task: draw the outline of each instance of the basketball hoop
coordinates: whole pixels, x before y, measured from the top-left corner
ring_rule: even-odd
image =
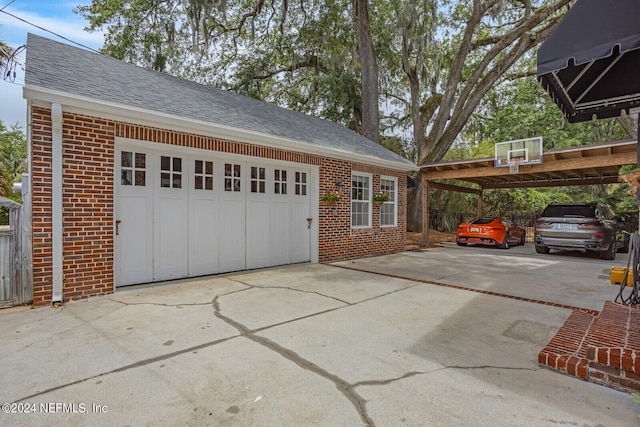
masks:
[[[518,174],[519,172],[519,167],[522,159],[518,158],[512,158],[514,159],[509,159],[508,162],[510,174]]]

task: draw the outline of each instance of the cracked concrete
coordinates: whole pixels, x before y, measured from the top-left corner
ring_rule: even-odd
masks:
[[[59,309],[43,308],[0,316],[0,362],[3,366],[0,402],[85,404],[86,413],[59,413],[0,414],[0,424],[7,425],[296,425],[444,425],[633,425],[637,406],[628,395],[539,368],[536,358],[540,342],[551,336],[569,315],[566,310],[329,266],[307,264],[123,289],[112,295],[66,304]],[[392,256],[357,262],[396,273]],[[512,263],[534,270],[535,260],[509,255]],[[435,255],[432,251],[408,255],[418,264]],[[483,253],[468,263],[482,264]],[[419,271],[411,264],[403,263],[407,271]],[[467,277],[460,271],[455,276],[463,282]],[[93,411],[95,407],[108,409],[106,413]]]

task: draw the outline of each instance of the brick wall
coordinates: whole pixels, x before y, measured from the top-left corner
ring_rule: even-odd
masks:
[[[365,165],[325,158],[321,164],[320,193],[337,189],[335,182],[337,178],[342,181],[345,197],[335,205],[327,205],[320,202],[319,227],[319,256],[320,262],[328,262],[352,259],[399,252],[404,250],[406,235],[406,173]],[[398,178],[398,188],[397,227],[380,227],[380,207],[371,206],[371,227],[363,228],[351,228],[351,210],[350,199],[352,171],[373,174],[371,193],[379,192],[381,175],[394,177]]]
[[[52,234],[51,222],[52,218],[51,193],[52,189],[52,164],[51,142],[52,138],[51,115],[50,110],[32,109],[31,140],[32,200],[33,289],[33,305],[42,305],[51,301],[52,285],[52,248],[51,244]]]
[[[114,124],[105,120],[76,116],[65,113],[63,117],[63,271],[63,293],[66,301],[113,291],[113,186]],[[52,289],[52,240],[51,219],[52,215],[51,180],[52,142],[51,111],[35,108],[32,111],[33,259],[34,305],[50,304]]]
[[[313,155],[202,136],[110,121],[76,114],[63,113],[63,293],[65,301],[113,292],[114,286],[114,199],[114,164],[115,138],[120,137],[172,145],[320,166],[320,192],[335,188],[335,178],[341,179],[347,196],[350,192],[352,170],[374,174],[372,192],[380,188],[380,175],[398,177],[398,227],[380,227],[380,208],[372,207],[372,228],[352,229],[350,225],[350,204],[348,197],[332,208],[321,203],[319,217],[319,262],[336,261],[396,252],[404,249],[406,229],[406,173]],[[52,131],[50,110],[34,107],[32,111],[32,137],[33,257],[34,305],[51,304],[52,284],[52,212],[51,191]]]

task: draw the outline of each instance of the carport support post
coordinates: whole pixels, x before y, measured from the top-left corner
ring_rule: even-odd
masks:
[[[478,217],[484,216],[483,215],[483,188],[480,184],[478,189],[479,191],[478,195],[477,208],[477,213]]]
[[[429,182],[427,179],[425,171],[421,172],[422,178],[422,246],[428,247],[429,237],[429,224],[430,220],[429,215],[429,199],[430,189]]]

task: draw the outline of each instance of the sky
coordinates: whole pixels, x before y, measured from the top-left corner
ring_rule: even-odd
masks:
[[[90,0],[0,0],[0,39],[14,49],[26,43],[27,33],[37,34],[63,43],[70,44],[76,42],[96,50],[102,47],[104,36],[100,33],[90,33],[83,30],[87,22],[80,16],[73,13],[74,7],[84,4],[90,4]],[[19,57],[20,65],[17,69],[15,82],[13,83],[0,79],[0,119],[7,128],[18,123],[26,133],[26,101],[21,97],[24,84],[24,64],[25,56],[24,51]],[[45,29],[38,28],[7,14],[8,13]],[[57,34],[70,40],[68,41],[51,33]]]

